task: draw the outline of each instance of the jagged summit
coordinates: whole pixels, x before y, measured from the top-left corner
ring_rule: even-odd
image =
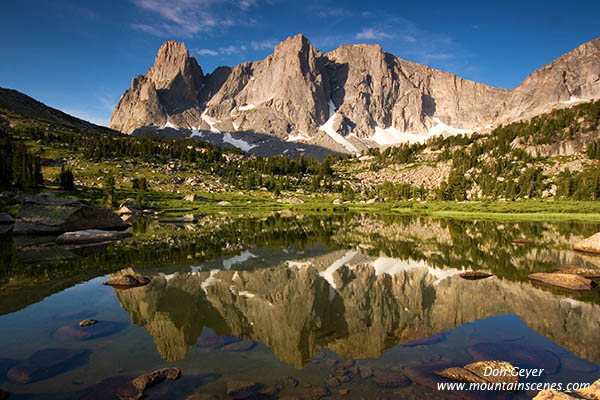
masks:
[[[206,75],[182,42],[168,41],[159,50],[154,64],[146,74],[135,78],[117,105],[109,127],[128,133],[146,131],[158,132],[168,128],[177,128],[202,137],[202,131],[252,138],[251,134],[274,139],[301,149],[308,144],[336,151],[353,153],[373,146],[422,141],[431,135],[464,133],[488,129],[498,124],[533,116],[557,107],[564,107],[577,102],[600,97],[600,40],[596,39],[580,46],[533,73],[516,90],[501,89],[461,78],[455,75],[402,59],[384,51],[379,45],[356,44],[344,45],[326,54],[319,52],[303,34],[283,40],[264,60],[243,63],[235,67],[221,67]]]

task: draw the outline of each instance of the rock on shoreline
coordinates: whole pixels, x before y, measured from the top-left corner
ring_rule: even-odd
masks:
[[[118,215],[109,210],[95,206],[83,200],[34,196],[27,196],[17,215],[13,233],[17,235],[46,234],[57,234],[82,230],[94,229],[107,230],[123,230],[129,227]]]

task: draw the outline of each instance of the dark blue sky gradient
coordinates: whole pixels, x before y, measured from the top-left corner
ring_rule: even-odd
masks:
[[[387,51],[403,58],[457,74],[461,77],[499,87],[515,87],[531,72],[585,42],[599,37],[600,1],[445,1],[441,2],[423,1],[365,1],[203,0],[21,0],[2,4],[0,15],[0,39],[2,43],[0,61],[0,86],[19,90],[52,106],[97,123],[106,124],[118,99],[136,75],[145,73],[152,64],[157,50],[166,39],[182,40],[207,74],[220,65],[235,65],[241,62],[261,59],[273,51],[274,44],[298,33],[304,33],[319,51],[327,52],[344,43],[378,43]]]

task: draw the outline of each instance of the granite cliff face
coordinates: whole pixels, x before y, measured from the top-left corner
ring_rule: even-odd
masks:
[[[197,136],[209,139],[203,132],[230,136],[222,141],[232,143],[231,136],[250,143],[245,150],[257,152],[260,144],[247,133],[277,140],[295,146],[300,142],[342,152],[353,153],[369,147],[421,141],[431,135],[465,133],[484,130],[501,123],[530,117],[557,107],[565,107],[578,102],[600,97],[600,39],[586,43],[531,74],[523,83],[513,90],[496,88],[464,79],[452,74],[407,61],[385,52],[377,45],[346,45],[326,54],[318,52],[302,34],[278,44],[273,54],[262,60],[233,67],[221,67],[206,76],[182,43],[169,41],[160,48],[154,64],[146,74],[133,79],[131,87],[124,93],[111,118],[110,127],[128,133],[144,133],[178,129],[181,136]]]

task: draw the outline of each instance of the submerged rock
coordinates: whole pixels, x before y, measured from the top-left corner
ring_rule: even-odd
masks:
[[[89,350],[73,349],[47,349],[36,352],[26,360],[18,364],[9,370],[7,376],[9,380],[19,383],[28,383],[52,377],[66,371],[70,365],[80,357],[86,354]]]
[[[374,372],[374,380],[377,386],[387,388],[392,388],[405,387],[411,384],[411,380],[402,373],[393,371],[388,371],[378,370]]]
[[[181,375],[181,371],[177,368],[165,368],[141,375],[134,379],[130,376],[116,376],[105,379],[96,384],[90,386],[83,391],[78,399],[83,400],[103,400],[108,399],[131,400],[137,400],[144,397],[144,392],[153,386],[166,381],[170,381],[178,379]]]
[[[574,244],[573,246],[574,250],[593,253],[600,253],[600,232],[593,235],[592,236]]]
[[[91,322],[96,320],[87,320],[79,323],[65,326],[58,329],[53,335],[58,339],[68,341],[84,341],[106,336],[113,334],[121,329],[123,325],[110,321],[104,321],[92,323]],[[81,323],[86,323],[89,325],[81,325]]]
[[[128,376],[115,376],[103,380],[85,389],[79,398],[81,400],[97,400],[116,399],[127,400],[138,399],[142,397],[142,393],[130,383],[132,377]]]
[[[14,228],[14,234],[18,235],[37,234],[56,234],[74,231],[91,229],[114,230],[123,230],[130,226],[117,215],[109,210],[92,205],[83,200],[32,196],[27,196],[16,217],[16,222]]]
[[[459,276],[464,279],[469,280],[478,280],[488,278],[494,275],[491,274],[486,272],[480,271],[464,271],[466,272],[462,272]]]
[[[232,352],[241,352],[250,350],[255,346],[255,342],[251,340],[242,340],[237,342],[226,345],[221,348],[221,351]]]
[[[139,391],[143,393],[146,389],[165,381],[170,381],[179,379],[181,375],[181,370],[178,368],[171,367],[173,368],[165,368],[157,370],[141,375],[135,379],[131,380],[131,384]]]
[[[373,372],[371,368],[365,367],[359,367],[359,371],[361,378],[366,379],[372,376]]]
[[[572,274],[562,273],[535,273],[529,275],[528,279],[539,282],[556,287],[576,291],[587,291],[592,289],[592,281],[581,276]]]
[[[94,229],[89,229],[87,230],[83,230],[65,233],[58,236],[56,240],[56,244],[88,244],[122,240],[134,236],[130,233],[121,231],[106,231]]]
[[[136,274],[126,274],[111,279],[102,284],[107,285],[117,288],[129,288],[143,286],[148,284],[152,280],[148,277]]]
[[[422,386],[437,390],[437,384],[445,381],[440,375],[435,372],[452,367],[448,362],[433,362],[431,363],[427,363],[415,366],[408,367],[403,370],[404,374],[414,382]]]
[[[228,398],[232,400],[250,399],[259,397],[258,392],[262,386],[260,383],[252,381],[233,380],[227,382],[226,391]]]

